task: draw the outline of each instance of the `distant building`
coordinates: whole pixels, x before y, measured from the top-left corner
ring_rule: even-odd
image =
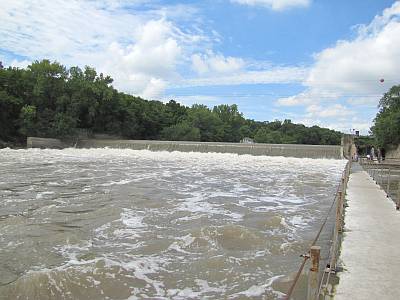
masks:
[[[254,142],[254,140],[248,137],[243,138],[240,142],[241,143],[249,144],[253,144]]]

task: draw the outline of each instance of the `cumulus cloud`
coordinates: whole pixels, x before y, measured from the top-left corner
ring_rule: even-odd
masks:
[[[265,7],[276,11],[280,11],[296,7],[306,7],[310,5],[311,1],[312,0],[231,0],[231,2],[240,4],[244,5]]]
[[[168,80],[177,76],[176,71],[177,64],[182,60],[182,56],[186,48],[193,47],[204,39],[197,33],[183,32],[172,22],[163,17],[165,10],[159,11],[152,10],[135,13],[135,9],[126,9],[148,1],[141,0],[133,1],[122,0],[116,1],[102,0],[98,1],[89,0],[83,1],[74,0],[66,1],[58,0],[48,1],[44,0],[32,1],[7,1],[3,3],[0,12],[0,44],[2,48],[23,58],[24,61],[46,58],[57,60],[68,65],[92,65],[99,71],[104,72],[113,76],[115,85],[125,91],[151,98],[157,97],[164,91]],[[18,66],[26,63],[13,60],[6,63]]]
[[[139,27],[133,32],[134,42],[130,44],[124,45],[120,43],[114,42],[109,46],[104,56],[102,69],[107,73],[118,79],[116,86],[126,91],[148,98],[159,97],[162,93],[167,85],[166,78],[174,77],[176,72],[176,66],[182,55],[183,50],[177,38],[173,36],[174,29],[172,23],[166,21],[162,20],[151,20]]]
[[[316,87],[312,89],[309,88],[298,94],[291,96],[281,98],[277,99],[276,104],[279,106],[291,106],[308,105],[314,103],[324,102],[336,100],[342,95],[336,91],[331,91]],[[308,75],[306,75],[302,78],[306,79]]]
[[[207,35],[200,29],[185,31],[167,17],[172,13],[175,17],[180,14],[192,14],[194,10],[179,7],[173,12],[167,8],[144,10],[142,5],[139,14],[135,9],[137,5],[149,3],[145,0],[120,0],[116,1],[104,0],[73,0],[67,1],[23,0],[21,1],[5,1],[0,12],[0,42],[1,48],[18,55],[21,59],[8,61],[0,57],[5,63],[20,67],[26,66],[28,61],[46,58],[59,61],[67,65],[92,66],[101,72],[111,75],[114,79],[114,85],[123,91],[149,98],[160,98],[167,87],[182,86],[233,85],[263,83],[277,83],[298,82],[304,80],[305,72],[301,67],[268,67],[256,69],[243,58],[228,56],[212,51],[212,44],[223,39],[215,30]],[[193,77],[188,76],[189,67],[195,72]]]
[[[370,24],[357,26],[357,35],[354,40],[340,40],[333,46],[314,55],[315,61],[303,83],[305,90],[299,94],[288,97],[277,99],[277,104],[281,106],[310,105],[310,104],[329,103],[342,99],[351,105],[361,105],[376,106],[383,93],[400,80],[399,72],[400,66],[400,22],[400,2],[396,1],[391,7],[384,10],[382,14],[375,17]],[[335,114],[339,112],[338,107],[331,107]],[[327,111],[324,116],[331,116]],[[381,77],[385,82],[380,82]]]
[[[335,104],[327,106],[322,106],[315,104],[310,104],[306,109],[307,113],[306,117],[310,118],[315,117],[326,118],[330,118],[345,117],[356,114],[356,113],[345,106],[341,104]]]
[[[358,36],[354,40],[344,41],[339,41],[332,47],[326,49],[315,55],[315,63],[310,69],[309,75],[303,84],[308,88],[305,92],[287,99],[278,99],[279,104],[291,103],[302,104],[309,102],[318,101],[319,96],[334,94],[333,100],[343,95],[355,103],[355,98],[365,98],[376,97],[376,104],[380,95],[399,80],[400,58],[400,19],[400,2],[395,2],[392,7],[385,9],[382,15],[378,16],[368,25],[358,26]],[[384,83],[379,82],[381,78],[385,79]]]
[[[211,72],[223,73],[236,72],[243,68],[245,64],[244,60],[241,58],[232,57],[230,56],[226,57],[221,54],[216,54],[209,50],[205,54],[197,53],[192,56],[192,66],[193,70],[199,74],[203,74]]]

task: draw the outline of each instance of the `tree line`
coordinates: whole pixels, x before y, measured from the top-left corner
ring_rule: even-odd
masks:
[[[400,143],[400,85],[395,85],[387,92],[383,96],[380,100],[378,105],[379,111],[376,116],[374,120],[374,124],[371,129],[371,133],[373,134],[375,140],[376,146],[381,148],[398,146]]]
[[[109,76],[97,73],[95,69],[87,66],[82,69],[78,67],[67,68],[60,63],[43,60],[34,62],[26,68],[5,67],[0,66],[0,140],[13,143],[24,140],[28,136],[64,138],[73,137],[81,130],[86,130],[91,132],[115,135],[129,139],[151,139],[172,140],[238,142],[246,136],[260,143],[280,143],[340,145],[342,133],[317,126],[307,127],[301,124],[293,124],[291,120],[262,122],[244,118],[236,105],[219,105],[212,108],[199,104],[195,104],[189,107],[172,100],[167,103],[156,101],[150,101],[118,91],[112,85],[113,79]]]

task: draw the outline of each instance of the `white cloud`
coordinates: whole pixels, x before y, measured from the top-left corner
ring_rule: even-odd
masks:
[[[277,100],[277,104],[283,106],[308,105],[312,104],[323,105],[328,108],[320,111],[319,117],[329,117],[343,113],[343,107],[328,105],[340,99],[346,100],[348,104],[369,107],[377,104],[382,94],[392,86],[400,81],[400,33],[400,1],[396,1],[390,8],[386,8],[380,16],[376,16],[370,24],[357,26],[357,35],[356,39],[338,41],[335,45],[320,52],[315,55],[315,62],[311,68],[307,77],[303,84],[306,88],[302,93]],[[371,125],[372,119],[365,122],[356,122],[348,119],[345,127],[354,128],[358,125],[365,129],[365,123]],[[380,82],[381,77],[385,82]],[[331,108],[332,112],[326,110]]]
[[[196,11],[179,6],[173,13],[171,8],[162,7],[158,10],[154,9],[135,11],[137,5],[149,2],[145,0],[130,1],[126,0],[111,1],[77,0],[66,1],[60,0],[49,1],[43,0],[24,0],[3,2],[0,12],[0,42],[1,48],[22,57],[21,61],[2,61],[17,66],[25,66],[27,61],[46,58],[58,61],[68,66],[77,65],[81,66],[88,65],[95,67],[98,71],[111,75],[114,79],[114,85],[123,91],[149,98],[161,97],[166,87],[177,86],[236,85],[245,84],[301,82],[306,73],[303,67],[260,66],[260,62],[248,62],[239,57],[226,56],[212,51],[212,43],[222,39],[217,32],[213,31],[207,35],[199,28],[195,26],[192,32],[183,31],[168,17],[171,13],[176,17],[187,18]],[[190,78],[187,71],[190,66],[196,75]]]
[[[310,5],[311,1],[312,0],[231,0],[231,2],[240,4],[244,5],[255,6],[260,6],[269,8],[276,11],[280,11],[296,7],[306,7]]]
[[[211,72],[223,73],[236,72],[243,68],[245,64],[244,60],[240,58],[232,57],[230,56],[226,57],[221,54],[216,54],[211,51],[207,51],[207,53],[203,54],[197,53],[192,56],[192,66],[193,70],[199,74],[203,74]]]
[[[308,118],[316,117],[323,118],[330,118],[347,117],[355,114],[355,111],[353,111],[347,107],[346,107],[341,104],[335,104],[328,106],[321,106],[316,104],[312,104],[306,108]]]
[[[357,105],[359,109],[376,105],[382,93],[400,80],[400,4],[399,0],[369,24],[356,26],[357,37],[351,40],[341,41],[315,55],[315,63],[307,68],[300,66],[276,66],[239,57],[228,56],[212,50],[214,43],[221,43],[224,39],[216,32],[205,33],[194,20],[190,31],[185,31],[180,28],[175,18],[188,22],[196,11],[185,6],[156,8],[147,0],[69,0],[23,0],[18,1],[3,1],[0,13],[0,47],[8,52],[18,54],[19,60],[12,59],[3,63],[23,67],[31,60],[46,58],[57,60],[66,65],[94,66],[98,71],[109,74],[115,79],[114,84],[119,89],[148,98],[161,98],[167,87],[291,83],[302,83],[306,89],[299,94],[277,100],[278,106],[292,106],[301,105],[305,108],[303,120],[315,120],[314,124],[333,124],[330,119],[346,116],[339,126],[351,128],[357,124],[365,128],[366,120],[353,118],[351,107]],[[309,5],[312,1],[302,0],[231,0],[239,4],[264,6],[274,10],[278,10]],[[213,99],[197,98],[201,101],[214,101]],[[336,104],[338,99],[347,104]],[[384,77],[384,84],[378,81]],[[187,76],[194,73],[193,77]]]
[[[381,94],[389,86],[400,79],[398,70],[400,69],[400,30],[400,2],[396,2],[393,6],[385,10],[381,16],[377,16],[369,25],[359,26],[358,35],[356,39],[348,41],[339,41],[334,47],[328,48],[319,53],[315,57],[316,61],[305,83],[309,87],[314,89],[317,88],[327,91],[332,91],[339,92],[343,94]],[[386,81],[382,84],[379,80],[382,78]]]
[[[368,134],[371,126],[371,120],[362,117],[358,117],[360,111],[356,110],[352,110],[351,108],[344,106],[340,104],[336,104],[324,108],[320,106],[312,107],[308,106],[306,109],[306,113],[302,114],[295,114],[290,119],[295,123],[303,124],[306,126],[314,126],[314,125],[340,131],[342,132],[349,133],[351,129],[359,130],[364,135]]]
[[[369,97],[365,96],[367,97],[349,98],[347,99],[347,103],[354,106],[363,106],[376,107],[378,103],[379,102],[377,97],[375,96]]]
[[[277,99],[276,104],[279,106],[289,106],[308,105],[313,103],[317,103],[331,101],[336,100],[341,95],[336,92],[326,91],[323,89],[315,88],[313,89],[308,89],[296,95],[281,98]],[[307,75],[302,78],[306,79]]]
[[[310,94],[309,91],[307,91],[299,94],[287,97],[279,98],[276,103],[279,106],[293,106],[309,104],[313,102],[314,102],[313,98]]]
[[[187,48],[194,48],[206,38],[198,34],[183,32],[172,22],[163,17],[166,13],[165,9],[158,11],[153,10],[136,12],[132,9],[126,9],[147,1],[130,1],[126,0],[112,1],[108,0],[96,1],[90,0],[82,1],[74,0],[66,1],[58,0],[48,1],[44,0],[32,1],[8,1],[3,3],[0,12],[0,42],[1,48],[30,60],[48,58],[68,65],[93,66],[99,71],[109,74],[115,79],[114,84],[122,90],[143,96],[152,98],[160,96],[167,85],[167,81],[178,76],[176,69],[179,62],[183,60],[183,55]],[[16,60],[6,63],[16,65],[22,64]]]
[[[160,20],[151,20],[139,27],[132,33],[135,41],[132,44],[122,45],[116,42],[112,43],[105,53],[100,55],[104,56],[102,69],[113,77],[119,79],[114,83],[117,87],[129,92],[140,95],[147,98],[159,97],[163,92],[167,84],[167,78],[176,76],[176,66],[181,58],[183,50],[179,40],[173,35],[174,29],[173,24],[162,19]]]
[[[25,68],[33,62],[26,60],[19,60],[13,59],[10,63],[11,66],[18,68]]]
[[[214,73],[204,77],[199,77],[183,80],[177,86],[201,86],[224,85],[258,84],[289,83],[302,82],[305,78],[307,74],[307,69],[300,67],[272,67],[267,70],[252,70],[240,69],[236,72],[229,72],[217,74]],[[202,66],[200,63],[197,67],[200,70]],[[205,66],[203,70],[206,70]]]
[[[63,1],[59,0],[49,1],[9,1],[2,3],[0,33],[0,43],[3,48],[23,56],[35,58],[52,57],[59,55],[67,58],[68,54],[74,56],[79,53],[88,53],[107,47],[111,42],[120,40],[134,30],[141,22],[139,18],[130,16],[120,12],[116,12],[112,14],[108,11],[96,7],[94,2],[84,1]]]

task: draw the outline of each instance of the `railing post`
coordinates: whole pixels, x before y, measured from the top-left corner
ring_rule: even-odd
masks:
[[[342,216],[343,198],[343,193],[342,191],[338,191],[338,195],[336,213],[336,229],[338,233],[341,233],[342,231]]]
[[[319,246],[312,246],[310,250],[310,256],[311,266],[309,271],[308,280],[307,300],[312,300],[316,299],[317,295],[318,287],[318,273],[319,269],[320,253],[321,247]]]
[[[398,183],[397,199],[397,201],[396,210],[400,210],[400,180]]]
[[[342,175],[341,182],[341,188],[343,193],[345,193],[346,189],[346,183],[347,175],[343,176]]]
[[[388,174],[387,185],[387,193],[386,191],[387,197],[390,197],[390,182],[391,170],[389,166],[388,170]]]
[[[379,164],[377,167],[377,170],[376,183],[379,185],[381,170]]]
[[[378,183],[381,189],[382,177],[382,170],[383,172],[382,167],[383,166],[379,165],[379,172]]]

